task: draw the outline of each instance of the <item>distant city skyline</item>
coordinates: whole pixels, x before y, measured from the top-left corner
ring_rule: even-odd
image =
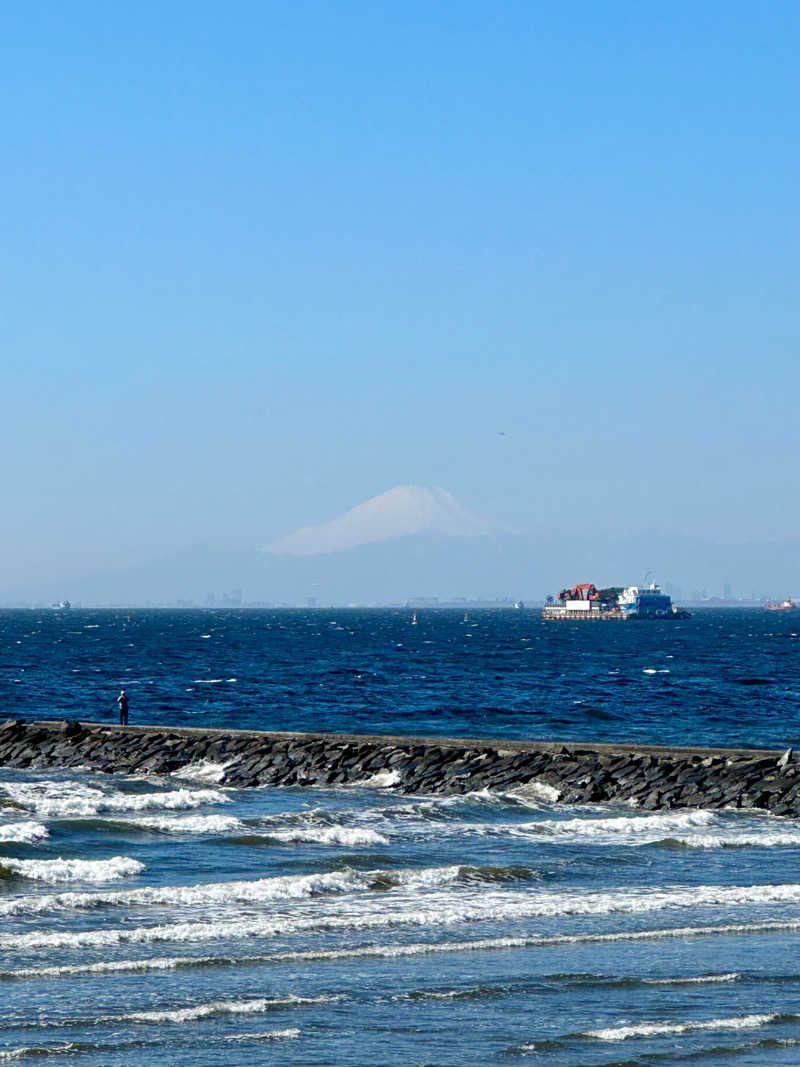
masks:
[[[776,596],[800,587],[797,396],[800,392],[798,279],[800,146],[793,134],[800,105],[796,60],[800,7],[783,0],[760,7],[734,0],[657,8],[614,0],[568,7],[517,2],[331,6],[318,0],[118,6],[78,2],[7,9],[0,49],[6,86],[3,265],[0,315],[3,482],[0,603],[62,600],[200,599],[239,587],[251,599],[394,598],[395,592],[499,598],[545,594],[564,582],[604,576],[634,580],[650,568],[686,589],[754,588]],[[446,524],[399,536],[395,553],[349,545],[336,518],[399,486],[439,487],[491,530],[485,544],[446,543]],[[342,551],[319,575],[313,553],[322,543]],[[267,559],[260,549],[292,538],[295,552]]]

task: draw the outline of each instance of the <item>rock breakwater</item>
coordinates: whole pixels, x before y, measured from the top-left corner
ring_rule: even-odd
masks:
[[[0,765],[23,768],[81,767],[106,772],[164,775],[201,762],[219,764],[219,785],[230,787],[384,785],[405,793],[463,793],[485,789],[509,790],[535,783],[563,803],[629,802],[646,810],[732,807],[765,809],[777,815],[800,815],[800,762],[791,751],[674,748],[609,744],[561,743],[355,735],[203,730],[154,726],[121,727],[78,721],[27,722],[13,718],[0,727]]]

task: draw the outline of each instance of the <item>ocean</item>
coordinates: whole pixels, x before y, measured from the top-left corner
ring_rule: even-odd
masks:
[[[622,805],[561,806],[546,785],[457,796],[399,795],[384,774],[337,789],[222,787],[223,766],[204,762],[158,777],[0,768],[0,1062],[41,1058],[51,1065],[259,1064],[509,1065],[800,1064],[800,821],[746,811],[644,811]],[[418,611],[415,627],[409,610],[318,609],[274,611],[0,611],[0,715],[115,720],[119,687],[130,693],[132,723],[413,735],[772,747],[800,746],[799,614],[709,609],[682,623],[544,623],[534,611]]]

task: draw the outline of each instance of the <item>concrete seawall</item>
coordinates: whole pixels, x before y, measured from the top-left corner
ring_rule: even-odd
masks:
[[[237,788],[268,785],[326,787],[375,781],[405,793],[463,793],[483,789],[511,789],[536,783],[554,790],[563,803],[630,802],[644,809],[734,807],[764,809],[778,815],[800,816],[800,762],[793,753],[758,749],[681,748],[638,745],[360,735],[265,732],[142,726],[121,727],[89,722],[65,721],[26,722],[16,718],[0,726],[0,766],[23,768],[84,767],[99,771],[150,774],[168,773],[204,760],[225,765],[221,784]]]

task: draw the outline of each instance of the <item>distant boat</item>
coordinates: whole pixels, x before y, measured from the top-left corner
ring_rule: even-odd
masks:
[[[688,612],[672,605],[671,597],[654,582],[648,586],[610,587],[598,590],[593,583],[580,583],[574,587],[562,589],[555,598],[549,595],[542,610],[543,619],[563,619],[587,621],[625,620],[636,619],[685,619],[690,617]]]
[[[764,609],[768,611],[788,611],[796,608],[795,602],[792,599],[788,598],[779,603],[772,603],[768,601],[764,605]]]
[[[415,611],[412,616],[411,624],[413,625],[417,625],[417,615]]]
[[[59,602],[53,603],[51,606],[52,610],[61,611],[69,611],[71,608],[71,604],[69,600],[64,600]]]

